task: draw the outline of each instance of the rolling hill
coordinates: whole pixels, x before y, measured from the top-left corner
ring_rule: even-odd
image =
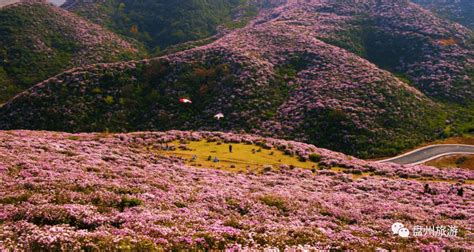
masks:
[[[0,2],[0,8],[8,5],[13,4],[19,1],[17,0],[4,0]]]
[[[365,161],[303,143],[246,135],[215,132],[143,132],[127,134],[71,134],[46,132],[10,131],[0,133],[0,235],[1,250],[119,250],[123,249],[145,251],[194,250],[287,249],[378,250],[473,250],[474,214],[472,203],[474,199],[474,170],[442,169],[425,166],[404,167],[394,164],[383,164]],[[201,145],[218,146],[230,144],[247,150],[245,160],[254,166],[253,162],[273,157],[282,159],[279,166],[260,165],[243,172],[232,166],[232,161],[214,164],[225,168],[198,165],[189,158],[174,156],[169,148],[191,153],[199,152]],[[416,227],[431,225],[446,227],[443,235],[430,234],[418,235],[413,233]],[[392,233],[391,225],[398,221],[411,231],[408,239]],[[464,181],[465,194],[461,197],[447,191],[460,180]],[[216,156],[214,151],[197,156],[197,162],[204,162],[208,155]],[[423,192],[424,184],[431,188],[431,192]],[[311,170],[302,166],[315,166]]]
[[[447,115],[438,104],[413,87],[357,55],[317,39],[321,33],[314,30],[311,21],[299,20],[306,17],[307,7],[316,7],[320,4],[289,4],[263,12],[250,26],[233,31],[209,45],[149,60],[94,65],[71,70],[43,82],[9,102],[0,108],[0,129],[34,129],[68,131],[115,131],[194,129],[244,131],[265,135],[302,140],[324,147],[363,157],[382,155],[390,155],[423,141],[440,135],[445,126]],[[191,98],[193,105],[181,104],[177,101],[183,97]],[[226,120],[218,121],[212,117],[218,113],[224,113]]]
[[[284,2],[282,1],[258,1],[236,0],[212,0],[208,1],[196,0],[172,1],[158,0],[147,0],[143,1],[125,0],[88,1],[80,0],[69,0],[62,7],[76,13],[98,24],[105,26],[122,35],[137,39],[147,45],[151,51],[156,53],[169,46],[200,39],[227,32],[227,30],[243,26],[256,15],[259,7],[272,5],[270,2]]]
[[[0,9],[0,103],[4,102],[13,96],[39,82],[72,67],[94,63],[125,60],[143,56],[135,43],[127,42],[116,35],[71,13],[50,4],[40,1],[26,1],[21,3],[14,4]]]
[[[378,66],[395,74],[430,97],[445,101],[459,103],[472,103],[474,99],[473,67],[474,49],[472,32],[465,28],[440,18],[412,3],[405,0],[390,1],[322,1],[317,4],[298,4],[290,9],[289,19],[284,16],[275,21],[282,22],[298,22],[315,31],[317,37],[328,43],[347,49],[367,59]]]
[[[289,21],[302,22],[312,26],[319,33],[318,37],[330,43],[352,51],[385,69],[389,70],[414,83],[418,88],[432,96],[453,101],[463,101],[468,97],[473,97],[472,88],[472,61],[465,61],[472,58],[472,32],[447,22],[444,18],[453,19],[469,26],[473,6],[472,1],[452,1],[422,0],[414,1],[437,13],[449,13],[438,18],[407,0],[383,1],[269,1],[240,1],[220,0],[206,1],[190,0],[177,4],[171,1],[119,1],[115,0],[99,1],[69,0],[64,7],[94,22],[110,28],[117,33],[137,39],[148,45],[152,54],[159,55],[161,50],[187,42],[227,33],[229,29],[241,27],[254,17],[261,7],[274,7],[287,3],[302,16],[292,15]],[[203,42],[208,43],[214,38]]]

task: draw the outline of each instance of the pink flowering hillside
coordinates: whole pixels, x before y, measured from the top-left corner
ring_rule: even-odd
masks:
[[[317,39],[319,33],[305,17],[306,4],[289,4],[263,11],[250,25],[229,33],[211,44],[149,60],[94,65],[72,69],[39,84],[18,96],[0,108],[0,129],[35,129],[79,132],[88,131],[107,131],[166,130],[170,129],[244,131],[268,136],[299,140],[362,157],[393,154],[425,140],[439,136],[443,129],[447,115],[438,104],[410,85],[355,54]],[[218,121],[212,116],[222,112],[225,119]],[[178,103],[181,98],[189,98],[193,104]]]
[[[207,13],[218,12],[229,15],[234,22],[248,21],[261,6],[267,6],[271,13],[269,17],[273,24],[284,24],[287,28],[301,30],[305,34],[314,36],[334,45],[350,50],[383,68],[392,71],[430,96],[455,102],[472,101],[474,94],[472,79],[473,58],[472,31],[448,20],[450,19],[470,27],[473,18],[474,4],[471,0],[385,0],[381,1],[369,0],[348,0],[344,1],[326,0],[299,1],[295,0],[259,1],[241,1],[241,5],[235,6],[232,1],[216,0],[206,2],[207,6],[202,6],[193,1],[187,0],[180,5],[167,1],[144,1],[139,4],[133,1],[97,1],[69,0],[65,7],[97,23],[110,27],[120,34],[138,38],[155,45],[159,44],[162,49],[179,42],[202,38],[206,35],[225,32],[230,28],[240,27],[228,23],[227,19],[219,15],[214,15],[210,25],[211,31],[201,27],[209,17]],[[179,14],[186,14],[191,5],[193,14],[189,19],[190,25],[180,18]],[[137,33],[130,32],[133,25],[137,26]]]
[[[78,16],[46,2],[30,0],[0,8],[0,105],[17,94],[27,89],[38,82],[51,77],[71,67],[102,62],[111,62],[135,58],[141,55],[136,43],[126,41],[115,34]]]
[[[209,249],[278,248],[352,249],[441,250],[473,250],[474,228],[474,172],[469,170],[442,170],[425,166],[404,167],[399,165],[368,162],[307,144],[253,136],[213,132],[182,132],[115,134],[73,134],[24,131],[2,131],[0,137],[0,250],[52,251],[133,250]],[[253,145],[273,151],[275,156],[283,152],[314,163],[317,168],[310,170],[291,166],[267,167],[257,172],[238,172],[193,167],[184,159],[167,155],[167,149],[177,141],[181,143],[179,148],[186,149],[191,142],[200,141]],[[392,233],[391,225],[397,221],[413,232],[407,239]],[[449,186],[463,180],[464,196],[449,193]],[[441,231],[431,232],[415,231],[428,226],[444,227]],[[431,191],[424,193],[424,184],[428,184]]]
[[[474,63],[473,59],[474,53],[472,31],[458,24],[450,22],[406,0],[378,1],[366,0],[364,1],[312,1],[306,4],[300,3],[289,6],[276,18],[275,22],[303,25],[304,29],[313,31],[317,37],[331,44],[347,49],[396,74],[429,96],[456,102],[473,101],[474,97],[473,72]]]

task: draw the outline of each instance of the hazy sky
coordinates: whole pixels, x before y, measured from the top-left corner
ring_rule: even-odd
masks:
[[[64,0],[47,0],[57,5],[60,5],[66,1]]]
[[[1,7],[5,5],[11,4],[20,1],[18,0],[0,0],[0,7]],[[53,3],[57,5],[60,5],[64,3],[66,1],[64,0],[48,0],[48,1]]]

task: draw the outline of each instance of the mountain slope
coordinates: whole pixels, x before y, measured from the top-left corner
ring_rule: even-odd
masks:
[[[8,5],[13,4],[19,1],[17,0],[4,0],[0,2],[0,7],[3,7]]]
[[[27,1],[0,9],[0,103],[4,102],[16,94],[39,82],[71,67],[100,62],[107,62],[129,59],[139,56],[139,51],[135,45],[125,41],[112,33],[77,16],[52,5],[38,1]]]
[[[241,0],[212,0],[208,1],[196,0],[172,1],[166,0],[147,0],[143,1],[125,0],[88,1],[80,0],[69,0],[62,6],[98,24],[105,26],[122,35],[138,39],[155,51],[184,42],[205,38],[227,29],[242,26],[252,17],[257,14],[258,4],[253,1]]]
[[[474,28],[474,2],[470,0],[414,0],[412,1],[436,13],[440,16],[451,20],[459,23],[473,30]]]
[[[313,3],[291,5],[276,21],[281,22],[298,23],[316,31],[318,37],[326,42],[349,50],[365,58],[383,68],[400,75],[408,82],[429,96],[450,102],[468,103],[474,101],[474,51],[472,34],[470,30],[439,18],[429,12],[406,0],[395,0],[393,1],[320,1]]]
[[[360,1],[349,0],[345,1],[322,1],[255,1],[241,3],[255,12],[259,6],[267,5],[277,6],[286,2],[286,9],[272,15],[279,16],[276,21],[302,25],[315,31],[317,37],[329,43],[349,50],[365,58],[383,68],[399,75],[429,96],[450,102],[472,103],[474,99],[474,66],[473,60],[474,54],[473,37],[471,31],[438,17],[407,0],[381,1],[368,0]],[[70,9],[98,23],[103,24],[122,34],[148,41],[148,45],[165,47],[215,34],[218,27],[224,27],[229,21],[245,15],[241,5],[236,2],[217,0],[206,2],[190,0],[184,4],[139,2],[132,1],[118,2],[114,0],[95,2],[76,0],[70,0]],[[458,5],[469,14],[469,9],[463,8],[473,4],[460,1],[453,3],[447,1],[445,5]],[[143,15],[149,12],[153,15]]]
[[[415,89],[367,61],[345,50],[327,44],[315,38],[317,33],[298,23],[281,22],[275,13],[284,13],[287,5],[264,13],[250,26],[230,33],[212,44],[194,49],[150,60],[111,64],[104,64],[75,69],[43,82],[3,106],[0,110],[0,129],[38,129],[68,131],[122,131],[184,129],[243,130],[260,134],[303,140],[325,147],[361,156],[389,155],[438,135],[444,126],[446,115],[439,106]],[[191,98],[193,105],[181,104],[177,101],[183,97]],[[218,113],[224,113],[225,119],[219,122],[212,117]]]

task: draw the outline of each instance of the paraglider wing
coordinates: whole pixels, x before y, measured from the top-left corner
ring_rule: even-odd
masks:
[[[191,105],[192,101],[186,98],[180,98],[179,101],[181,103],[190,103]]]
[[[214,118],[217,118],[215,119],[219,120],[225,116],[221,113],[219,113],[215,115]]]

